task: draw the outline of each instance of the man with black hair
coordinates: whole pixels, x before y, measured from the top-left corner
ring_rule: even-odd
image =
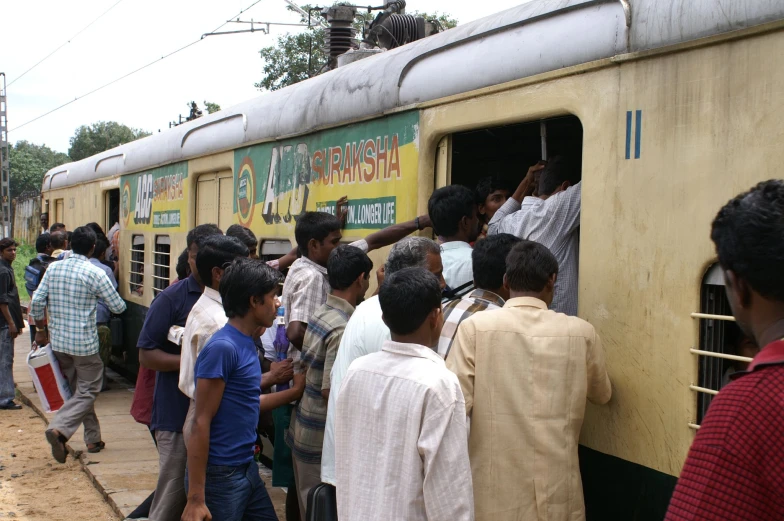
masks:
[[[784,461],[781,448],[784,440],[784,335],[784,240],[784,182],[778,179],[764,182],[730,200],[718,213],[712,224],[711,236],[724,277],[727,296],[732,313],[740,330],[762,348],[745,371],[733,374],[733,381],[714,398],[693,442],[670,503],[665,521],[756,521],[781,519],[784,511],[784,496],[782,492]]]
[[[51,255],[53,249],[51,245],[49,233],[41,233],[36,240],[36,247],[37,255],[29,261],[28,265],[32,270],[26,270],[25,277],[26,280],[25,287],[28,294],[31,298],[41,281],[48,265],[52,263],[55,259]],[[28,316],[28,321],[30,329],[31,343],[35,342],[36,332],[39,327],[45,331],[47,326],[46,318],[39,321],[35,320]],[[37,273],[36,277],[28,277],[28,273]]]
[[[474,192],[466,187],[459,185],[450,185],[438,189],[433,192],[428,202],[428,213],[431,219],[436,234],[443,238],[441,259],[443,263],[443,275],[447,285],[453,290],[467,290],[473,279],[471,255],[472,251],[471,245],[477,238],[481,230],[481,223],[478,216]]]
[[[187,248],[183,250],[178,258],[175,270],[177,274],[177,279],[175,282],[184,280],[190,275],[189,252]]]
[[[235,237],[248,247],[250,258],[258,258],[258,241],[254,233],[250,229],[238,224],[232,224],[226,231],[226,235],[230,237]]]
[[[587,400],[599,404],[607,403],[611,396],[611,387],[599,338],[593,326],[584,320],[550,310],[559,269],[557,260],[547,248],[533,241],[520,241],[507,256],[504,284],[510,295],[503,308],[477,313],[461,323],[446,363],[459,379],[471,424],[469,447],[475,494],[477,521],[501,521],[536,518],[538,513],[548,512],[551,519],[585,519],[585,513],[578,457],[578,442]]]
[[[578,278],[579,232],[581,205],[581,182],[573,183],[580,177],[577,169],[563,157],[556,156],[547,162],[540,162],[530,168],[527,174],[513,194],[491,219],[488,234],[509,233],[525,239],[541,243],[553,253],[559,264],[559,274],[551,309],[576,317],[578,308]]]
[[[201,241],[211,236],[223,234],[215,224],[202,224],[189,231],[186,238],[191,275],[180,283],[167,287],[152,301],[137,342],[140,365],[157,372],[152,405],[150,428],[154,433],[159,453],[159,475],[149,517],[157,521],[177,521],[181,515],[186,502],[184,483],[186,456],[183,428],[190,402],[189,398],[178,388],[181,353],[181,346],[172,342],[167,338],[171,326],[184,327],[192,308],[202,295],[203,286],[195,264]],[[146,397],[135,395],[132,415],[135,407],[143,407]]]
[[[466,408],[457,378],[446,367],[442,358],[435,351],[443,321],[441,309],[441,287],[437,277],[424,268],[406,268],[386,276],[379,293],[384,322],[391,332],[391,340],[384,342],[381,351],[359,358],[352,363],[340,390],[336,405],[336,465],[338,517],[342,521],[380,519],[464,521],[474,520],[471,470],[468,459]]]
[[[51,233],[60,232],[66,232],[66,228],[65,224],[61,223],[58,222],[51,225],[49,229],[50,235]]]
[[[50,243],[53,250],[51,254],[55,259],[65,251],[68,247],[67,235],[65,231],[55,231],[50,233]]]
[[[88,452],[99,452],[105,445],[101,438],[100,426],[94,410],[94,403],[102,384],[104,367],[99,354],[99,342],[96,317],[98,300],[103,300],[112,313],[123,313],[127,305],[114,288],[106,273],[89,262],[88,258],[93,252],[96,242],[96,234],[88,227],[80,227],[73,231],[72,244],[72,254],[68,259],[50,264],[32,298],[29,314],[34,320],[41,320],[48,311],[51,347],[62,371],[69,383],[73,394],[56,414],[46,430],[46,437],[52,448],[52,453],[57,462],[64,463],[67,455],[65,444],[82,424],[84,424],[84,439]]]
[[[295,400],[301,396],[304,389],[304,375],[295,375],[292,389],[271,394],[261,395],[261,369],[254,341],[261,329],[272,327],[279,305],[277,294],[281,274],[257,259],[237,258],[224,272],[220,285],[220,294],[228,323],[210,338],[196,361],[195,418],[188,444],[188,502],[182,517],[182,521],[201,521],[208,519],[227,521],[277,521],[277,516],[253,458],[253,447],[256,441],[256,427],[259,412]]]
[[[329,392],[326,424],[323,443],[321,477],[323,482],[336,486],[335,469],[335,447],[334,443],[335,405],[343,380],[352,362],[358,358],[380,350],[384,342],[391,338],[390,330],[383,320],[379,296],[377,294],[360,304],[352,315],[345,328],[330,376],[330,384],[333,392]],[[418,267],[428,270],[436,277],[442,290],[445,286],[439,245],[432,240],[424,237],[412,236],[397,242],[390,251],[385,266],[385,273],[387,277],[405,268]]]
[[[96,321],[99,339],[99,353],[105,368],[108,364],[110,358],[112,345],[111,340],[111,332],[109,325],[111,314],[106,303],[100,298],[97,303]],[[89,257],[89,262],[105,273],[116,291],[118,286],[113,270],[103,263],[106,251],[109,245],[108,241],[105,236],[98,235],[93,253]],[[107,378],[104,370],[103,381],[101,391],[107,390]]]
[[[497,234],[478,242],[475,246],[472,253],[472,264],[474,276],[474,290],[460,298],[451,301],[443,307],[444,323],[438,347],[438,352],[443,358],[447,357],[460,323],[477,312],[502,308],[509,297],[509,290],[504,287],[503,280],[506,269],[505,260],[511,249],[522,240],[510,234]]]
[[[488,224],[497,211],[506,201],[513,191],[510,183],[499,176],[488,176],[479,180],[475,189],[475,194],[478,212],[482,228],[478,239],[482,239],[487,236],[488,228]]]
[[[355,308],[364,298],[369,286],[369,279],[373,264],[365,252],[353,246],[340,245],[331,252],[327,266],[329,283],[332,289],[325,304],[320,307],[309,321],[302,352],[302,366],[306,373],[306,392],[298,404],[286,437],[286,442],[292,450],[295,478],[300,510],[304,514],[309,490],[321,482],[321,457],[330,386],[330,374],[345,327]]]
[[[14,402],[15,392],[13,376],[14,341],[24,328],[21,306],[12,263],[15,261],[17,244],[12,238],[3,238],[0,242],[0,410],[17,410],[23,408]]]

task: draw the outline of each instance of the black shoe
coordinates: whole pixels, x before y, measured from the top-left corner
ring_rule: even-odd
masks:
[[[21,405],[17,404],[14,402],[9,402],[8,404],[0,406],[0,410],[19,410],[23,408]]]

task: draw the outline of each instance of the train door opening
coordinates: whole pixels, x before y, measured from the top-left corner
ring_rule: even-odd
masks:
[[[200,175],[197,181],[196,196],[196,225],[205,224],[215,224],[224,232],[233,222],[233,206],[234,198],[233,175],[231,171],[220,171],[222,172]]]
[[[109,231],[115,224],[119,222],[120,196],[120,189],[113,189],[105,191],[105,223],[104,230]]]

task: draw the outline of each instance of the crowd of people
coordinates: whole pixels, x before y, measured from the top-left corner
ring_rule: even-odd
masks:
[[[258,242],[252,232],[235,224],[225,234],[212,223],[192,228],[177,266],[178,279],[153,299],[137,343],[141,365],[131,414],[149,427],[159,451],[159,475],[155,492],[131,517],[146,516],[154,521],[271,520],[278,519],[253,457],[261,431],[274,441],[272,485],[287,487],[286,520],[577,520],[586,518],[577,450],[587,400],[605,405],[613,395],[600,338],[592,325],[576,316],[581,184],[559,158],[532,166],[515,191],[493,177],[481,181],[475,191],[456,185],[434,190],[426,214],[343,245],[341,213],[306,212],[295,223],[296,250],[274,262],[258,260]],[[784,416],[779,406],[784,376],[784,291],[779,262],[784,261],[784,212],[784,183],[770,180],[729,202],[714,220],[712,236],[727,283],[728,299],[743,335],[765,348],[715,400],[696,438],[674,496],[667,520],[774,519],[781,514],[781,464],[775,446]],[[93,404],[102,384],[100,317],[125,310],[101,236],[89,225],[74,230],[58,261],[50,263],[33,295],[29,316],[47,331],[52,347],[75,392],[45,431],[56,460],[66,461],[65,443],[83,422],[88,451],[105,449]],[[0,240],[0,346],[18,334],[23,325],[6,272],[13,259],[13,240]],[[274,325],[281,314],[289,351],[284,360],[276,350]],[[375,267],[367,252],[391,245],[385,265]],[[53,256],[54,230],[41,244],[40,254]],[[432,227],[439,241],[411,234]],[[374,267],[379,289],[366,300]],[[271,410],[275,428],[266,430],[263,419]]]

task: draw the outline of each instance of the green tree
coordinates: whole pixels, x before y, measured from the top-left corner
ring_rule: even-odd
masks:
[[[68,154],[74,162],[121,145],[149,135],[151,134],[139,129],[134,129],[116,122],[100,121],[89,126],[81,126],[76,129],[74,136],[70,138],[70,146]]]
[[[318,25],[296,34],[288,33],[278,38],[276,45],[264,48],[259,52],[264,63],[263,72],[265,77],[259,82],[253,85],[260,90],[277,90],[294,84],[321,73],[327,61],[327,57],[324,51],[325,43],[325,30]],[[458,21],[446,13],[427,13],[414,11],[409,13],[415,16],[421,16],[428,20],[437,20],[444,30],[457,26]],[[353,24],[358,34],[361,38],[365,13],[359,13]],[[300,23],[308,23],[307,17],[301,16]],[[312,15],[314,18],[320,15],[315,10]],[[308,10],[311,6],[302,6],[303,10]],[[315,20],[311,19],[311,24],[315,24]]]
[[[217,112],[221,110],[221,106],[219,104],[210,102],[205,100],[204,105],[206,109],[208,114],[211,114]]]
[[[49,170],[59,165],[70,162],[70,158],[67,154],[56,152],[45,145],[37,145],[24,140],[16,142],[14,146],[9,147],[10,177],[10,187],[11,198],[16,197],[25,192],[40,192],[44,174]]]

